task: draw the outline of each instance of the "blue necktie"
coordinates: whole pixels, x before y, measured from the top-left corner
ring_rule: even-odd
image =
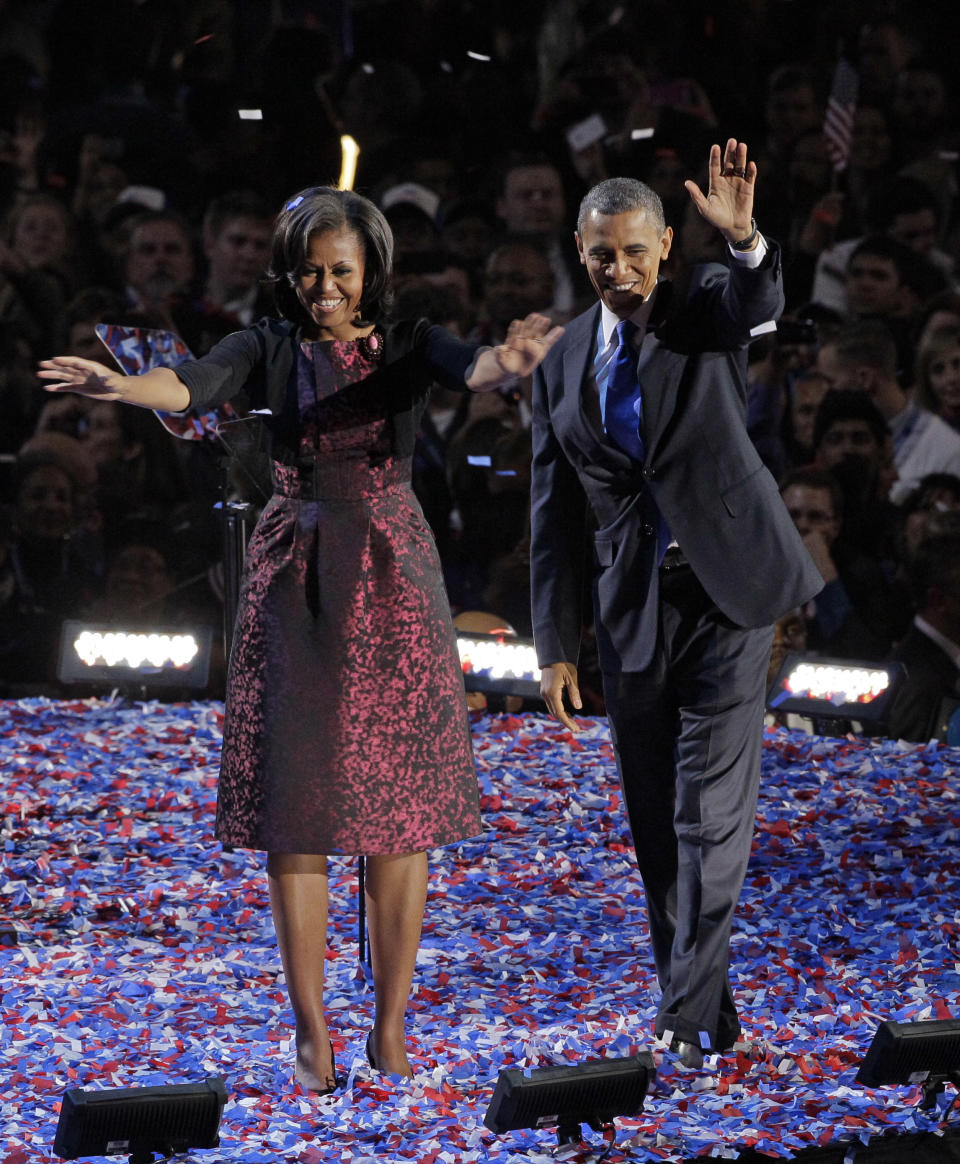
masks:
[[[621,320],[615,327],[619,345],[607,364],[605,381],[600,387],[601,414],[606,431],[618,446],[638,462],[644,461],[645,447],[641,434],[642,422],[642,394],[637,372],[638,355],[632,341],[638,326],[630,320]],[[657,511],[656,522],[657,560],[661,562],[671,539],[669,528],[662,515]]]
[[[605,429],[618,446],[640,463],[644,457],[644,443],[639,431],[642,421],[642,401],[641,390],[637,375],[637,353],[631,342],[638,326],[629,320],[621,320],[616,327],[618,346],[609,363],[605,392],[601,393],[602,417]]]

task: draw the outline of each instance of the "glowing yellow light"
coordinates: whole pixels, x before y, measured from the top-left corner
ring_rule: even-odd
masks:
[[[87,666],[125,666],[138,670],[148,667],[157,670],[170,665],[179,669],[187,668],[195,660],[200,648],[194,635],[142,634],[83,630],[73,643],[76,656]]]
[[[338,187],[342,190],[352,190],[356,175],[357,162],[360,150],[357,142],[352,136],[345,134],[340,137],[342,163]]]

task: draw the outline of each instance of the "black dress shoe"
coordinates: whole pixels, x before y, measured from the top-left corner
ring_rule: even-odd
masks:
[[[670,1050],[677,1055],[681,1066],[686,1069],[695,1070],[702,1068],[704,1063],[704,1054],[700,1046],[675,1038],[670,1043]]]

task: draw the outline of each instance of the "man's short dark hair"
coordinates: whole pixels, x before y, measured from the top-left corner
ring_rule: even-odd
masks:
[[[790,488],[794,486],[827,491],[830,496],[835,518],[840,519],[843,513],[844,497],[842,489],[836,478],[829,470],[816,466],[801,466],[788,473],[780,482],[779,489],[781,496]]]
[[[896,374],[898,361],[896,343],[889,329],[881,320],[868,318],[848,324],[834,335],[825,346],[832,347],[841,363],[848,367],[864,365],[878,369],[891,375]]]
[[[395,292],[395,310],[398,317],[404,319],[416,319],[425,318],[435,324],[446,325],[454,321],[465,331],[468,324],[469,313],[462,299],[453,288],[435,284],[420,276],[412,276],[398,282]]]
[[[910,247],[889,235],[875,234],[864,238],[851,253],[847,268],[848,273],[855,260],[864,255],[889,261],[896,269],[899,283],[907,287],[922,301],[948,289],[949,285],[944,273],[925,256],[914,251]]]
[[[190,224],[186,218],[176,210],[167,208],[160,210],[145,209],[135,216],[130,233],[131,237],[144,226],[156,223],[169,222],[181,230],[188,244],[192,245],[193,235]]]
[[[603,215],[615,215],[640,210],[644,211],[658,231],[663,232],[666,226],[663,206],[660,198],[654,190],[636,178],[616,177],[601,182],[590,189],[581,201],[577,221],[577,232],[582,232],[583,224],[591,211]]]
[[[898,175],[879,183],[867,193],[865,209],[865,220],[871,231],[883,232],[892,226],[898,215],[915,213],[927,209],[933,211],[937,222],[940,217],[941,207],[934,192],[926,182],[908,175]]]
[[[69,330],[76,323],[90,322],[121,323],[127,311],[122,295],[110,288],[94,285],[82,289],[68,302],[64,309],[63,320]]]
[[[249,190],[234,190],[215,197],[208,205],[204,214],[203,225],[204,231],[216,238],[228,224],[238,218],[250,218],[272,223],[274,215],[266,200],[257,192]]]
[[[510,174],[516,170],[545,167],[554,170],[560,179],[562,184],[563,179],[557,164],[548,154],[541,152],[514,150],[497,160],[493,168],[494,192],[497,197],[503,197],[506,193],[507,180]]]
[[[518,253],[531,255],[544,266],[544,273],[552,276],[552,269],[547,251],[540,237],[535,235],[521,234],[508,236],[505,241],[498,243],[486,258],[484,268],[488,267],[493,258],[508,253]]]
[[[861,420],[867,423],[879,447],[883,447],[887,434],[887,427],[882,414],[866,393],[858,390],[842,389],[830,389],[824,396],[817,411],[814,423],[813,440],[813,449],[819,448],[827,432],[837,422],[852,420]]]
[[[792,64],[784,64],[775,69],[768,78],[767,89],[769,95],[786,92],[791,92],[801,88],[810,88],[816,96],[818,87],[813,74],[807,69],[801,66]]]

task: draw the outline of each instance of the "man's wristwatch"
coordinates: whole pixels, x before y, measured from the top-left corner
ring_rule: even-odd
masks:
[[[755,219],[751,218],[751,230],[748,236],[741,240],[729,243],[734,250],[745,251],[751,249],[757,237],[758,231]]]

